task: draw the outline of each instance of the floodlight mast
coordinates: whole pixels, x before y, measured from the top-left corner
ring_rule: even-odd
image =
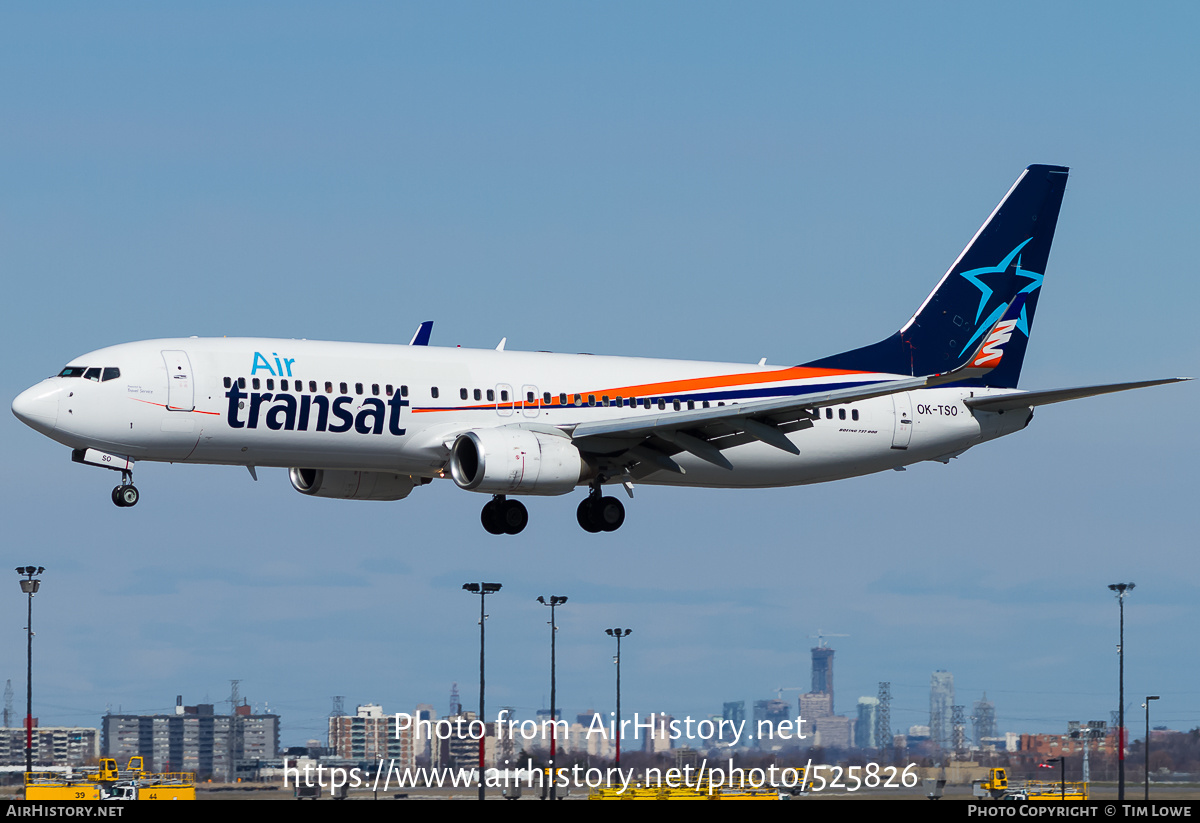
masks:
[[[1124,801],[1125,779],[1125,735],[1124,702],[1123,659],[1124,648],[1123,637],[1123,600],[1136,587],[1134,582],[1127,583],[1109,584],[1108,588],[1115,593],[1119,602],[1120,614],[1120,627],[1118,651],[1119,659],[1119,701],[1118,724],[1118,760],[1119,764],[1118,773],[1119,780],[1118,791],[1118,801]]]
[[[631,635],[632,629],[612,628],[606,629],[606,633],[617,640],[617,651],[614,661],[616,665],[616,747],[615,765],[619,770],[620,764],[621,740],[621,677],[620,673],[621,657],[620,647],[622,638]]]
[[[552,801],[557,799],[556,786],[556,773],[553,768],[556,755],[557,722],[556,707],[555,652],[555,638],[557,629],[555,619],[555,608],[568,601],[566,596],[551,596],[548,601],[542,596],[538,596],[536,601],[551,608],[551,713],[550,720],[552,733],[551,737],[550,764],[552,768],[550,784],[550,797]]]
[[[468,592],[480,595],[480,678],[479,701],[479,720],[483,731],[479,739],[478,776],[479,783],[478,792],[478,799],[482,801],[485,797],[484,765],[485,757],[486,731],[485,700],[485,625],[486,617],[484,605],[486,595],[496,593],[501,590],[503,584],[482,582],[463,584],[462,588]]]
[[[37,578],[44,573],[44,566],[31,566],[16,567],[16,572],[25,578],[19,581],[22,592],[28,595],[27,633],[27,711],[25,720],[26,732],[26,780],[28,785],[28,777],[32,770],[32,730],[33,726],[32,709],[32,598],[39,590],[41,581]]]

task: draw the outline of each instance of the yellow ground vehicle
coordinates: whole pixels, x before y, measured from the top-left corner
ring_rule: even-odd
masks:
[[[1088,800],[1087,783],[1065,783],[1045,781],[1030,781],[1022,783],[1009,783],[1004,768],[990,768],[987,779],[973,781],[973,796],[993,799],[1049,801],[1072,800]]]
[[[588,800],[783,800],[792,796],[793,790],[769,786],[754,788],[741,781],[736,781],[731,785],[713,787],[711,772],[696,779],[685,781],[674,787],[668,785],[644,787],[640,785],[622,790],[621,787],[606,787],[594,789],[589,795]],[[807,788],[810,783],[801,780],[801,785]]]
[[[125,770],[119,769],[114,758],[102,758],[96,771],[75,775],[66,775],[50,772],[32,772],[25,775],[25,799],[30,800],[72,801],[77,800],[195,800],[194,774],[188,773],[169,773],[155,774],[144,771],[143,757],[132,757]]]

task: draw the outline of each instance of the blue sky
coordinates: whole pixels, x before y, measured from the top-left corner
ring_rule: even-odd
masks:
[[[406,343],[420,320],[435,319],[433,344],[567,351],[789,364],[875,341],[904,323],[1026,164],[1064,164],[1072,170],[1021,386],[1032,389],[1198,373],[1192,314],[1200,296],[1195,263],[1200,12],[1194,4],[851,4],[759,3],[273,4],[8,4],[0,12],[0,213],[5,396],[10,398],[84,351],[150,337],[243,335]],[[1068,720],[1106,719],[1115,706],[1117,609],[1105,584],[1135,580],[1127,607],[1127,695],[1161,694],[1154,717],[1177,729],[1200,726],[1195,487],[1194,383],[1043,408],[1027,431],[940,464],[815,487],[749,492],[639,488],[619,534],[586,536],[574,522],[575,496],[533,501],[530,526],[519,538],[491,539],[477,521],[482,498],[441,482],[395,504],[311,500],[292,491],[283,471],[141,465],[137,509],[112,507],[109,474],[70,463],[68,452],[6,416],[0,426],[10,465],[2,484],[9,562],[49,568],[35,605],[37,714],[47,723],[97,725],[104,710],[149,711],[226,698],[233,677],[254,704],[283,714],[285,744],[322,737],[333,694],[399,711],[427,701],[445,713],[451,681],[476,702],[477,602],[459,590],[463,581],[500,580],[506,588],[489,602],[489,705],[528,714],[549,702],[546,614],[534,597],[561,593],[558,695],[567,712],[613,709],[610,626],[632,626],[623,666],[624,708],[698,717],[809,683],[810,634],[835,632],[838,710],[890,680],[897,728],[927,721],[930,671],[950,669],[967,708],[987,690],[1002,730],[1060,731]],[[0,675],[24,692],[24,607],[14,576],[0,604]]]

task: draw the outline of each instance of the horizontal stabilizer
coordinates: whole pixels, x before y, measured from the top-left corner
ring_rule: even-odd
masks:
[[[1167,378],[1147,381],[1101,385],[1010,394],[1001,396],[973,397],[964,400],[965,405],[974,410],[996,412],[1027,408],[1111,393],[1190,380],[1191,378]]]

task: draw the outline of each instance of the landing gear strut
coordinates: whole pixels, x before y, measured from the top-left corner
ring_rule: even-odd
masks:
[[[509,534],[514,535],[520,533],[528,523],[528,511],[522,503],[516,500],[509,500],[503,495],[495,495],[491,501],[484,505],[481,514],[481,521],[484,528],[491,534]]]
[[[137,504],[140,498],[139,490],[132,484],[132,476],[130,472],[122,471],[122,484],[115,487],[112,491],[112,497],[113,503],[119,507],[131,507]]]
[[[595,482],[591,486],[588,496],[580,504],[577,510],[577,519],[581,527],[589,533],[610,532],[617,530],[625,521],[625,510],[621,501],[614,497],[602,495],[600,482]]]

